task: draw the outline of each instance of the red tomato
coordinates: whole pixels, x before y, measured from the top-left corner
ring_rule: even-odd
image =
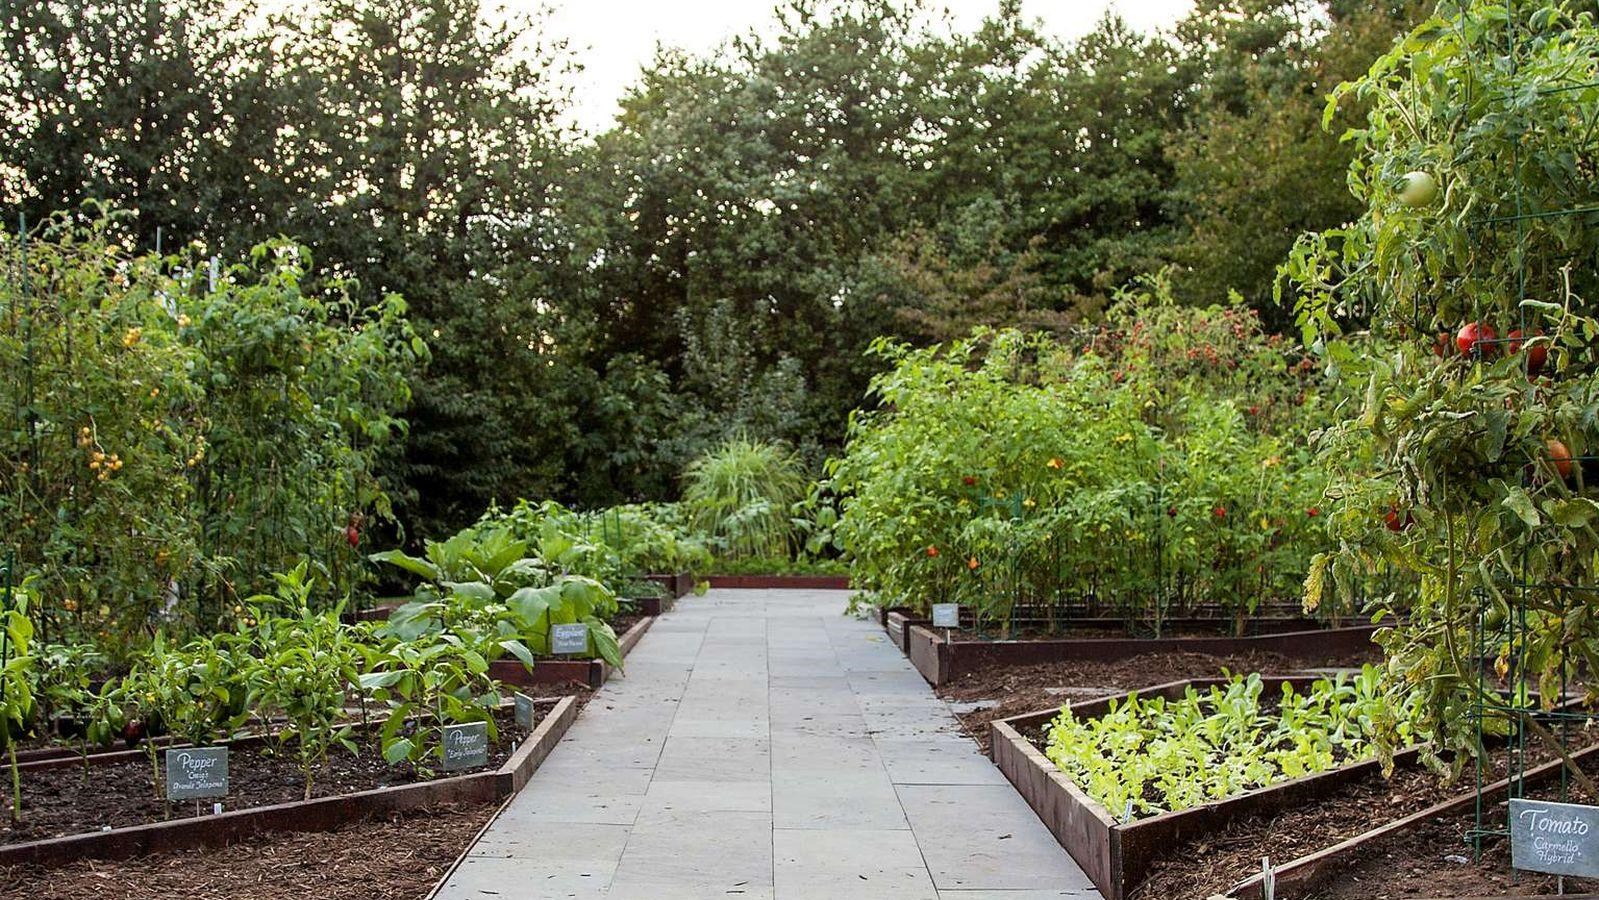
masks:
[[[1397,533],[1407,530],[1414,524],[1414,520],[1408,511],[1402,514],[1395,506],[1390,506],[1384,516],[1386,526],[1389,530]]]
[[[928,546],[926,549],[926,555],[931,558],[935,558],[940,554],[936,546]]]
[[[1319,508],[1312,506],[1307,511],[1307,516],[1311,517],[1315,517],[1319,516]]]
[[[1225,508],[1217,506],[1213,510],[1214,516],[1218,518],[1225,518],[1226,514]]]
[[[976,484],[977,480],[974,476],[965,476],[963,479],[963,483],[967,486],[973,486]]]
[[[1497,346],[1497,334],[1491,327],[1481,322],[1474,321],[1463,324],[1455,336],[1455,344],[1461,355],[1472,358],[1489,358],[1496,354]]]
[[[1167,510],[1168,517],[1175,518],[1178,514],[1178,509],[1174,506],[1170,506]]]
[[[1548,350],[1547,345],[1540,343],[1533,345],[1527,349],[1526,369],[1529,375],[1537,375],[1542,371],[1547,361]],[[1523,331],[1519,329],[1514,329],[1508,333],[1508,349],[1511,354],[1520,353],[1525,344]],[[1539,332],[1534,332],[1533,337],[1541,336]]]
[[[358,529],[354,524],[347,526],[345,533],[349,546],[353,548],[358,547],[360,539],[360,534]]]

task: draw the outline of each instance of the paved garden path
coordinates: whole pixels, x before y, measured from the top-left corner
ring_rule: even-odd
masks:
[[[447,900],[589,898],[624,900],[709,900],[728,897],[791,900],[1030,900],[1097,896],[1085,877],[992,764],[959,731],[957,721],[874,623],[842,616],[848,594],[841,591],[718,591],[685,600],[656,623],[627,660],[627,675],[607,684],[526,787],[483,837],[440,895]]]

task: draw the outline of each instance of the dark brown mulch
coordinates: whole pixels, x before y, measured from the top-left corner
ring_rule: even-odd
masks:
[[[1264,856],[1280,864],[1316,851],[1437,803],[1458,791],[1443,788],[1437,775],[1414,766],[1397,770],[1389,781],[1376,774],[1340,790],[1335,797],[1319,802],[1309,802],[1270,819],[1247,819],[1185,844],[1151,867],[1148,878],[1132,894],[1133,900],[1161,900],[1185,898],[1200,900],[1218,894],[1258,872]]]
[[[1468,831],[1475,827],[1475,814],[1471,813],[1437,819],[1369,846],[1362,859],[1340,869],[1335,880],[1311,894],[1317,900],[1385,900],[1487,896],[1542,896],[1556,894],[1560,886],[1556,877],[1527,873],[1511,874],[1508,842],[1499,838],[1486,838],[1478,859],[1467,839]],[[1599,892],[1599,880],[1567,878],[1563,889],[1566,894]],[[1502,827],[1506,808],[1502,802],[1494,806],[1491,827]],[[1529,792],[1534,797],[1558,799],[1556,786]],[[1593,803],[1574,789],[1570,802]],[[1599,763],[1582,766],[1589,775],[1599,774]],[[1455,793],[1468,793],[1469,785],[1457,786]]]
[[[147,759],[142,759],[91,766],[86,782],[84,768],[76,766],[24,772],[22,780],[22,822],[0,829],[0,845],[99,831],[103,826],[122,827],[193,816],[197,810],[195,802],[169,803],[157,799],[152,788],[152,769]],[[256,743],[233,747],[229,762],[229,795],[221,801],[225,809],[234,810],[304,800],[304,778],[294,758],[274,753],[274,745]],[[313,797],[323,797],[415,782],[421,777],[410,765],[390,766],[384,761],[375,734],[358,734],[359,755],[333,750],[313,778]],[[501,740],[489,750],[489,771],[503,763],[511,753],[511,738],[522,736],[509,710],[502,710],[497,717]],[[197,807],[201,813],[210,813],[212,804],[206,801]]]
[[[51,870],[25,869],[0,870],[0,896],[44,900],[144,900],[157,896],[192,900],[417,900],[424,897],[493,813],[493,804],[475,807],[449,808],[359,824],[333,833],[277,833],[221,849],[194,850],[114,862],[87,860]]]
[[[998,704],[959,715],[966,731],[987,751],[990,721],[1183,679],[1221,677],[1224,671],[1235,673],[1293,674],[1309,667],[1354,667],[1376,660],[1376,655],[1342,656],[1307,662],[1267,653],[1220,656],[1188,652],[1146,654],[1114,662],[1063,662],[1011,667],[997,667],[966,675],[939,688],[941,698],[959,702],[991,701]]]

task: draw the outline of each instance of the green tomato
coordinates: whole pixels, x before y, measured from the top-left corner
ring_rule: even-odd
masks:
[[[1400,193],[1400,201],[1409,207],[1414,208],[1429,206],[1436,200],[1438,193],[1438,184],[1432,175],[1423,171],[1413,171],[1404,175],[1404,185]]]

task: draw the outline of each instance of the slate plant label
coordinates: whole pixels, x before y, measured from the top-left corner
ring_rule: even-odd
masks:
[[[1575,804],[1519,799],[1511,799],[1509,805],[1509,828],[1512,844],[1512,868],[1550,874],[1589,877],[1599,876],[1599,807]]]
[[[551,652],[557,654],[581,654],[587,652],[589,632],[588,625],[581,624],[561,624],[553,625],[551,631]]]
[[[484,721],[464,724],[443,726],[442,733],[443,770],[454,771],[485,766],[488,762],[488,742],[487,725]]]
[[[948,603],[944,604],[933,604],[932,609],[932,621],[934,627],[943,628],[959,628],[959,604]]]
[[[225,747],[193,747],[165,750],[166,794],[169,801],[197,800],[227,796],[229,777],[229,750]]]
[[[534,727],[535,712],[534,701],[531,697],[519,692],[514,694],[514,711],[516,724],[523,729],[530,730]]]

